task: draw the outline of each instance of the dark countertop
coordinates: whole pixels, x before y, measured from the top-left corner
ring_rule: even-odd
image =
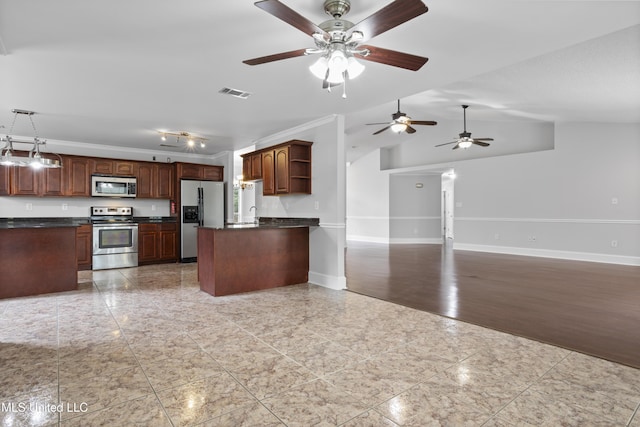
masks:
[[[305,218],[261,217],[258,223],[227,223],[224,227],[218,229],[225,230],[252,229],[284,228],[289,228],[310,227],[319,225],[319,218]]]
[[[0,218],[0,229],[27,228],[48,228],[71,227],[77,227],[83,225],[89,224],[88,218],[72,218],[68,217],[64,218],[54,218],[49,217],[45,218]]]
[[[69,227],[77,227],[83,225],[91,225],[89,217],[60,217],[26,218],[22,218],[0,218],[0,229],[29,228],[46,228]],[[134,217],[135,223],[173,223],[177,222],[177,217]]]

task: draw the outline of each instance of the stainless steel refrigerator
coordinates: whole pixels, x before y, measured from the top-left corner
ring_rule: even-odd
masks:
[[[225,222],[224,207],[225,202],[224,193],[224,183],[220,182],[185,180],[181,180],[181,260],[184,262],[195,261],[197,258],[197,229],[199,226],[216,227],[223,227]]]

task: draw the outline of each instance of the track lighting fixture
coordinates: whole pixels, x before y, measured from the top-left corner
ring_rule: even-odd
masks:
[[[206,148],[206,141],[209,139],[194,135],[188,132],[179,132],[157,131],[161,136],[161,140],[166,141],[168,136],[176,136],[176,144],[180,144],[181,137],[185,142],[189,148],[193,148],[196,146],[196,142],[199,144],[200,148]]]

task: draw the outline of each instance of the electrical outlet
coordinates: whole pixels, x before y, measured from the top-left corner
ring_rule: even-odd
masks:
[[[497,233],[495,234],[494,235],[494,240],[498,240],[500,239],[500,235]]]
[[[617,205],[618,203],[618,199],[617,197],[613,197],[611,200],[611,204],[613,205]]]
[[[611,247],[616,248],[618,245],[618,241],[616,240],[612,240],[611,243]]]
[[[32,203],[26,203],[25,207],[27,211],[31,211],[33,210],[33,206]]]
[[[151,205],[151,210],[154,211],[156,211],[156,205],[154,204]]]
[[[314,209],[317,210],[319,209],[319,201],[315,201],[314,204]]]
[[[68,205],[67,203],[63,203],[62,205],[62,209],[63,211],[67,211],[68,209]]]

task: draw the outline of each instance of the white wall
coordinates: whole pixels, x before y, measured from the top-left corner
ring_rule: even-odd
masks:
[[[440,174],[428,175],[411,174],[409,175],[390,175],[390,195],[389,199],[390,209],[389,234],[391,243],[442,243],[441,214],[441,178]]]
[[[423,169],[439,169],[453,167],[457,176],[455,183],[455,248],[640,265],[640,124],[561,123],[555,125],[555,148],[551,150],[461,161],[429,166]],[[405,150],[406,164],[396,163],[390,173],[417,171],[418,150],[411,155]],[[376,177],[382,172],[371,163],[362,162],[362,166],[368,166],[370,175]],[[349,185],[348,198],[363,190],[359,185]],[[368,173],[361,169],[358,176],[363,177]],[[423,159],[425,165],[430,159]]]
[[[376,150],[351,163],[347,170],[346,190],[347,196],[347,240],[355,240],[386,243],[389,239],[389,187],[389,174],[380,171],[380,150]]]
[[[309,278],[310,282],[335,289],[346,289],[346,280],[344,267],[345,228],[346,206],[345,175],[344,116],[331,116],[264,138],[256,142],[256,150],[293,139],[312,141],[312,195],[262,196],[261,184],[256,185],[255,199],[259,217],[311,217],[320,219],[320,226],[310,228],[310,265]]]

